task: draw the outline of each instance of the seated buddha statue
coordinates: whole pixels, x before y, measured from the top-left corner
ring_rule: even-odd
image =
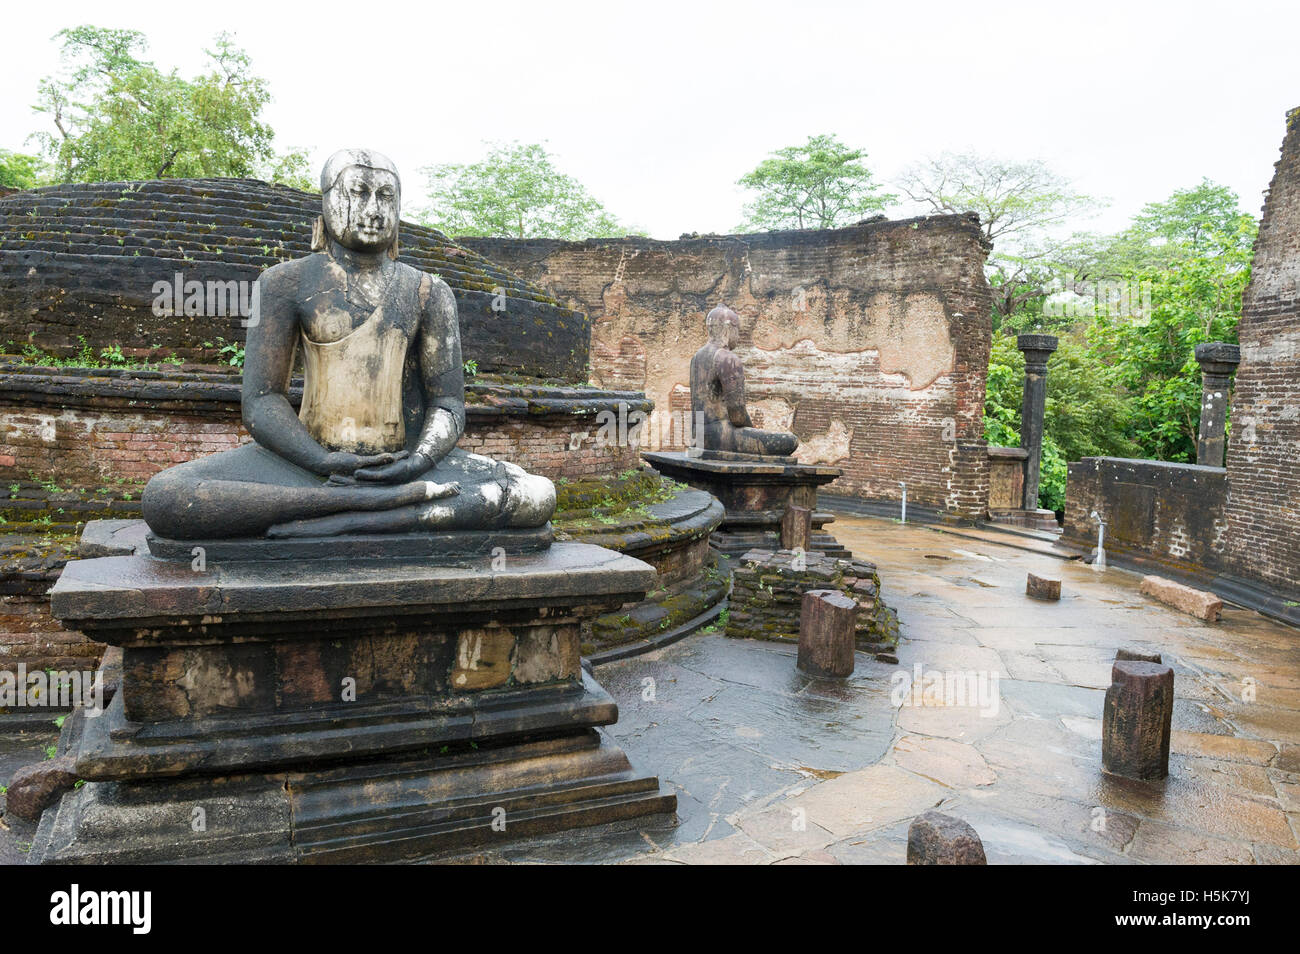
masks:
[[[733,349],[739,341],[740,329],[739,316],[727,306],[719,305],[707,314],[706,324],[709,340],[693,357],[690,364],[691,402],[694,422],[702,431],[696,446],[705,452],[716,451],[759,456],[790,456],[798,445],[798,438],[790,433],[764,430],[754,427],[746,407],[743,364]]]
[[[463,362],[455,297],[444,280],[397,261],[401,184],[393,162],[373,151],[344,149],[328,159],[321,176],[322,214],[313,231],[313,255],[269,267],[258,279],[258,308],[247,332],[241,415],[253,442],[161,471],[150,480],[141,499],[146,523],[157,536],[179,540],[272,536],[282,537],[544,527],[555,508],[555,488],[548,479],[456,447],[465,427]],[[287,391],[298,350],[303,357],[304,385],[300,410],[294,411]]]

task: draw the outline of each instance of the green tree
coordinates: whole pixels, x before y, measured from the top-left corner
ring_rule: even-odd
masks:
[[[1050,359],[1044,417],[1044,441],[1041,461],[1039,506],[1056,511],[1064,510],[1068,462],[1091,456],[1131,457],[1139,452],[1139,445],[1129,436],[1131,409],[1116,368],[1080,334],[1063,337],[1057,350]],[[1012,334],[995,334],[991,351],[984,418],[986,440],[994,446],[1018,446],[1025,361]]]
[[[420,220],[452,236],[465,235],[575,239],[630,234],[577,180],[559,171],[542,144],[493,144],[484,160],[468,164],[440,164],[421,169],[427,176],[431,207],[416,214]]]
[[[1257,222],[1240,210],[1237,194],[1204,178],[1197,186],[1175,190],[1166,200],[1148,203],[1121,233],[1080,244],[1073,268],[1076,289],[1090,282],[1115,282],[1132,291],[1130,297],[1143,303],[1140,312],[1114,314],[1110,308],[1100,307],[1090,317],[1089,338],[1101,359],[1116,370],[1118,383],[1129,399],[1131,433],[1144,457],[1181,462],[1194,461],[1200,408],[1200,369],[1194,358],[1195,344],[1208,341],[1235,341],[1244,288],[1248,282]]]
[[[1241,250],[1232,253],[1198,256],[1161,267],[1151,267],[1135,273],[1136,281],[1150,289],[1151,314],[1141,322],[1100,315],[1092,322],[1098,355],[1117,370],[1119,382],[1131,397],[1131,429],[1145,456],[1168,461],[1195,462],[1201,393],[1201,371],[1193,355],[1196,344],[1211,341],[1236,342],[1243,292],[1250,275],[1249,252]]]
[[[1098,206],[1094,198],[1076,192],[1069,181],[1039,160],[1015,161],[979,155],[946,153],[908,168],[899,179],[899,186],[906,196],[935,214],[977,213],[990,251],[988,275],[993,295],[995,329],[1004,325],[1017,330],[1053,324],[1043,320],[1042,301],[1051,291],[1051,281],[1072,240],[1055,235],[1061,226]]]
[[[1081,276],[1097,278],[1131,275],[1143,269],[1163,268],[1197,257],[1226,255],[1238,262],[1243,254],[1248,258],[1258,232],[1258,224],[1253,217],[1240,211],[1239,197],[1226,187],[1204,178],[1198,186],[1176,190],[1166,201],[1148,203],[1133,219],[1127,228],[1114,236],[1095,238],[1078,245],[1074,268]]]
[[[39,157],[33,156],[0,148],[0,188],[28,189],[38,185],[42,164]]]
[[[206,51],[210,71],[187,80],[174,71],[166,74],[142,57],[148,43],[139,31],[80,26],[56,33],[62,40],[63,74],[41,80],[35,110],[46,115],[54,129],[33,135],[50,165],[53,179],[60,182],[106,181],[174,177],[265,177],[299,186],[305,185],[305,156],[300,150],[278,156],[273,145],[274,133],[259,117],[270,96],[266,81],[251,74],[251,59],[224,33],[216,38],[214,48]]]
[[[777,150],[750,172],[738,180],[737,184],[758,194],[744,209],[746,220],[739,228],[744,231],[775,229],[835,228],[851,224],[865,216],[879,212],[896,199],[896,195],[881,192],[865,162],[866,152],[843,144],[833,135],[814,135],[801,145]]]

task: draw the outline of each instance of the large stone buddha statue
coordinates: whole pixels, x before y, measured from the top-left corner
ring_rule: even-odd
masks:
[[[242,401],[243,421],[254,442],[162,471],[147,484],[142,501],[145,520],[157,536],[179,540],[269,536],[284,537],[543,527],[555,508],[552,482],[513,465],[465,452],[456,446],[465,426],[463,365],[456,303],[450,288],[439,278],[397,261],[401,184],[393,162],[373,151],[344,149],[328,159],[321,176],[322,214],[313,233],[313,255],[268,268],[258,279],[260,306],[247,335]],[[287,395],[297,350],[303,354],[304,390],[300,411],[294,412]]]
[[[702,429],[702,435],[697,438],[697,446],[705,452],[715,451],[758,456],[790,456],[799,444],[797,436],[790,433],[764,430],[754,427],[746,406],[743,363],[733,350],[739,341],[740,321],[737,313],[725,305],[718,305],[705,317],[709,341],[693,356],[690,365],[690,381],[693,418]]]

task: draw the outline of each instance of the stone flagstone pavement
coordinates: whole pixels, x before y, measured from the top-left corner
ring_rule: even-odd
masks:
[[[913,817],[933,807],[971,822],[982,838],[990,863],[1300,863],[1300,632],[1229,605],[1220,624],[1205,624],[1138,594],[1140,576],[1113,567],[1099,574],[1086,565],[999,544],[994,533],[965,536],[880,519],[840,517],[833,531],[856,555],[879,563],[885,599],[899,611],[903,636],[897,667],[858,654],[856,674],[841,682],[808,678],[795,669],[795,646],[699,635],[646,656],[602,666],[596,672],[621,705],[614,736],[642,764],[679,796],[679,822],[612,832],[574,833],[477,854],[485,862],[778,863],[905,863],[906,830]],[[1169,779],[1151,786],[1101,774],[1100,717],[1112,660],[1118,647],[1160,652],[1177,676]],[[997,706],[894,705],[892,677],[934,671],[997,677]],[[1030,571],[1063,579],[1060,603],[1035,602],[1023,594]]]
[[[885,599],[900,614],[902,635],[897,667],[858,653],[856,673],[847,680],[815,680],[795,670],[795,646],[699,634],[655,653],[598,667],[597,676],[620,703],[620,720],[611,732],[645,771],[655,772],[679,800],[678,818],[617,830],[579,831],[483,850],[455,859],[492,863],[605,862],[646,863],[903,863],[910,819],[935,806],[974,825],[992,863],[1298,863],[1300,849],[1300,632],[1229,605],[1220,624],[1204,624],[1138,594],[1139,576],[1113,567],[1105,571],[1005,545],[1006,535],[963,531],[961,535],[881,519],[841,517],[833,531],[856,555],[879,563]],[[1170,778],[1152,786],[1101,774],[1100,717],[1112,659],[1119,647],[1160,652],[1176,673]],[[971,705],[897,705],[896,679],[920,670],[982,678],[989,695]],[[11,735],[0,753],[0,779],[36,757],[51,731]],[[1030,571],[1063,579],[1060,603],[1035,602],[1023,594]],[[0,861],[19,862],[32,830],[14,820],[9,831],[0,826]]]

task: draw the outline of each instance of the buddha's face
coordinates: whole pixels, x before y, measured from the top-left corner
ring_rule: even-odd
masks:
[[[349,166],[338,178],[331,189],[324,195],[323,210],[326,232],[343,247],[360,252],[378,252],[390,248],[396,239],[400,220],[400,183],[392,172],[361,166]]]

